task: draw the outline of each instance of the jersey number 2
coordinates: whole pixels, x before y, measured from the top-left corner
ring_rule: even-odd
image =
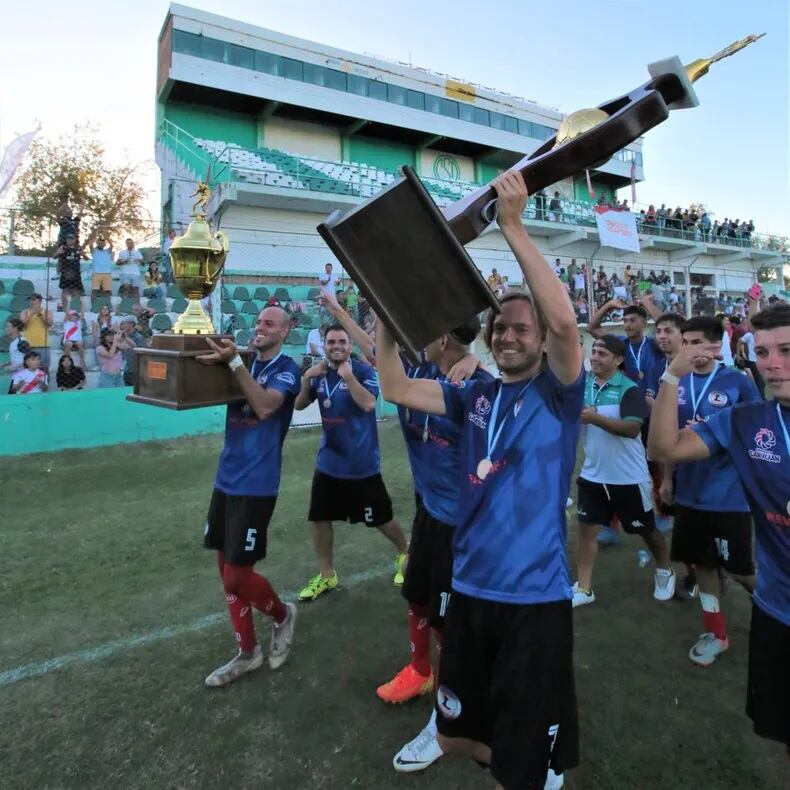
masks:
[[[256,540],[257,530],[254,528],[248,528],[245,546],[245,551],[253,551],[255,546]]]

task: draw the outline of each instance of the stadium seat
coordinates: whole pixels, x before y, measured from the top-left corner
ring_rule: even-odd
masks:
[[[242,308],[240,312],[245,313],[251,315],[257,316],[261,309],[258,303],[252,300],[248,300],[243,303]]]
[[[133,308],[135,304],[135,299],[131,298],[122,298],[118,307],[118,311],[119,315],[124,315],[132,313]]]
[[[320,289],[315,287],[311,287],[308,291],[307,296],[307,300],[312,301],[317,301],[320,296]]]
[[[236,313],[228,317],[233,319],[233,329],[246,329],[251,327],[251,323],[256,319],[243,313]]]
[[[229,289],[225,286],[223,285],[221,289],[221,297],[223,300],[232,298]]]
[[[158,313],[162,312],[166,312],[167,309],[164,298],[152,298],[148,300],[146,307]]]
[[[179,297],[173,299],[170,309],[173,312],[179,313],[183,313],[187,308],[188,304],[188,300],[183,297]]]
[[[2,309],[0,309],[0,333],[4,332],[4,328],[7,321],[12,315],[10,311]]]
[[[1,295],[0,296],[0,309],[7,310],[14,314],[17,314],[26,309],[29,305],[27,296],[14,294],[15,293],[6,293]]]
[[[164,313],[157,313],[151,318],[150,327],[154,332],[163,332],[172,329],[172,322],[169,316]]]
[[[268,301],[270,297],[270,293],[268,289],[264,286],[260,286],[255,289],[254,297],[256,300],[260,300],[264,302]]]
[[[249,300],[250,298],[249,290],[244,286],[237,286],[234,291],[233,298],[235,300],[244,302]]]
[[[172,299],[181,298],[185,296],[177,284],[173,283],[168,286],[167,292],[167,296]]]
[[[35,289],[33,284],[30,280],[22,279],[17,279],[13,285],[13,294],[24,296],[26,297],[33,293]]]
[[[239,312],[238,308],[236,304],[233,300],[227,299],[222,299],[221,309],[222,313],[227,314],[234,314]]]
[[[235,341],[237,345],[241,346],[245,346],[248,344],[250,336],[250,331],[247,329],[242,329],[235,332]]]
[[[289,333],[286,339],[286,344],[297,346],[303,348],[305,347],[307,335],[302,331],[298,329],[292,329]]]
[[[108,295],[103,297],[93,297],[91,301],[91,311],[97,313],[101,310],[101,307],[105,305],[111,308],[111,299]]]
[[[288,289],[282,287],[278,287],[274,293],[274,298],[280,302],[287,302],[291,301],[291,298]]]

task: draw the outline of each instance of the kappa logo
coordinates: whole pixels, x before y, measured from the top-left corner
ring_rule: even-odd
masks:
[[[484,395],[480,395],[475,402],[475,410],[477,414],[485,416],[489,414],[491,410],[491,404],[489,400]]]
[[[437,698],[440,712],[444,718],[451,720],[457,719],[460,716],[462,708],[461,701],[447,686],[441,685],[438,690]]]
[[[710,405],[717,407],[722,407],[727,405],[729,401],[728,397],[725,393],[718,391],[712,391],[708,396],[708,401]]]
[[[776,446],[776,436],[770,429],[762,428],[757,431],[754,438],[755,444],[757,449],[752,449],[748,451],[749,456],[754,460],[760,460],[775,463],[781,463],[781,456],[773,452],[772,448]]]
[[[296,381],[294,374],[288,371],[284,371],[276,375],[275,379],[286,384],[293,385]]]

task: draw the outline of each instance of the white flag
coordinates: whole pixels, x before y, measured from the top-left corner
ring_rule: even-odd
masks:
[[[15,173],[22,161],[24,156],[41,127],[39,125],[35,130],[19,136],[14,139],[7,147],[0,162],[0,200],[3,197],[12,180]]]
[[[595,214],[601,245],[610,247],[639,252],[640,246],[637,232],[635,215],[630,212],[605,206],[595,206]]]

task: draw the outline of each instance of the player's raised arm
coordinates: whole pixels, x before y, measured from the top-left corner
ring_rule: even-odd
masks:
[[[684,346],[675,356],[666,372],[661,377],[662,386],[660,387],[652,409],[648,437],[648,454],[651,459],[674,464],[710,458],[711,453],[704,441],[696,432],[689,428],[680,429],[678,423],[678,384],[680,378],[693,370],[692,355],[708,354],[713,358],[717,353],[715,344],[703,347]]]
[[[387,400],[409,408],[432,414],[444,415],[446,413],[444,396],[441,384],[434,380],[410,378],[405,373],[396,343],[382,321],[380,319],[377,323],[376,348],[376,365],[379,376],[382,396]]]
[[[568,386],[578,379],[582,368],[582,350],[579,343],[576,316],[568,294],[559,279],[549,266],[523,227],[522,214],[528,198],[528,193],[522,174],[509,170],[492,182],[498,196],[498,223],[505,239],[513,251],[537,307],[542,314],[546,327],[546,353],[550,368],[560,382]]]
[[[356,343],[363,355],[368,359],[372,359],[374,355],[374,343],[372,338],[358,325],[347,311],[340,305],[331,289],[325,286],[320,288],[326,309],[332,316],[347,332],[352,342]]]

